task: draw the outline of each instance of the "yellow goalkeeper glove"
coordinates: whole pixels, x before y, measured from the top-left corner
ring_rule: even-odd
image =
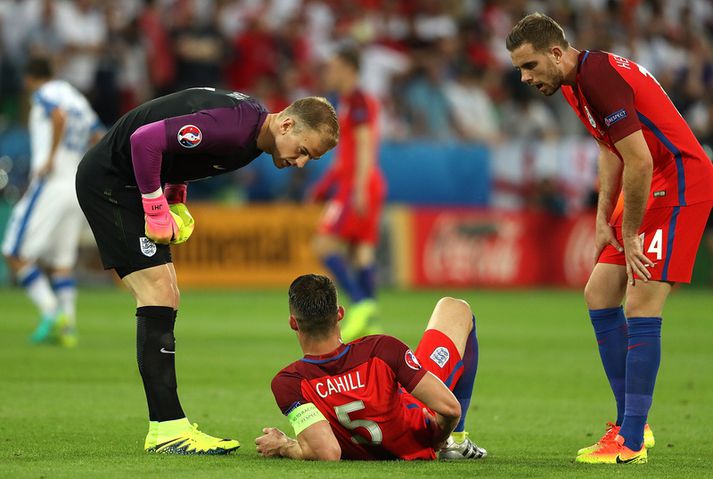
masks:
[[[180,218],[181,222],[175,221],[179,226],[179,233],[173,237],[175,238],[169,242],[172,244],[181,244],[188,240],[193,232],[195,226],[195,222],[184,203],[176,203],[169,206],[171,214]]]

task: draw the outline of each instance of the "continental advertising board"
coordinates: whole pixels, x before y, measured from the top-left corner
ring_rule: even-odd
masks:
[[[315,205],[295,205],[291,204],[255,205],[240,208],[208,204],[190,204],[190,210],[196,221],[194,233],[186,243],[171,248],[181,286],[198,287],[205,286],[282,287],[289,284],[297,275],[321,271],[321,266],[312,251],[312,244],[321,208]]]

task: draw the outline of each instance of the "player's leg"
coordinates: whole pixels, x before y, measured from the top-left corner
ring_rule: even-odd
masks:
[[[314,248],[317,255],[336,281],[338,286],[348,295],[352,304],[358,303],[364,299],[365,295],[352,270],[347,251],[348,245],[345,241],[335,234],[321,229],[314,241]]]
[[[33,262],[12,256],[5,256],[6,262],[22,288],[40,313],[40,319],[30,338],[32,342],[37,344],[53,341],[55,328],[58,301],[53,291],[49,280],[43,270]]]
[[[651,280],[647,282],[639,280],[627,287],[626,314],[628,320],[629,336],[626,381],[626,408],[624,421],[619,433],[624,439],[624,445],[632,451],[638,451],[644,441],[645,423],[651,403],[661,355],[661,328],[663,307],[674,282],[690,282],[696,255],[713,202],[706,202],[682,207],[660,208],[646,212],[642,229],[642,249],[653,265],[649,268]]]
[[[40,321],[30,340],[37,343],[53,339],[54,325],[56,317],[57,301],[46,275],[35,263],[42,251],[54,240],[46,231],[50,223],[58,221],[51,208],[50,197],[47,193],[47,187],[45,181],[36,181],[31,184],[27,192],[14,208],[6,231],[2,250],[7,263],[20,285],[40,312]]]
[[[145,444],[145,450],[173,454],[224,454],[238,448],[239,442],[211,437],[191,426],[181,407],[176,390],[174,326],[179,299],[176,276],[171,260],[170,247],[166,245],[155,244],[146,238],[141,197],[135,189],[111,189],[102,187],[103,184],[114,184],[113,178],[102,178],[102,169],[95,169],[90,155],[106,154],[92,149],[80,165],[77,176],[77,194],[80,204],[95,237],[104,267],[115,270],[136,299],[137,349],[137,360],[147,399],[149,414],[149,430]]]
[[[353,246],[351,257],[352,268],[355,273],[355,278],[362,297],[359,301],[353,303],[347,312],[341,326],[341,333],[344,340],[349,341],[361,336],[372,334],[381,334],[381,329],[377,323],[377,310],[375,294],[375,248],[373,244],[365,242],[359,242]]]
[[[375,300],[376,296],[376,256],[375,247],[372,243],[360,242],[354,246],[353,261],[355,267],[357,280],[364,294],[365,299]]]
[[[428,370],[443,380],[446,385],[452,390],[461,407],[461,419],[444,449],[439,453],[439,457],[446,459],[481,458],[488,454],[486,450],[479,447],[469,439],[465,426],[478,365],[478,343],[474,316],[467,301],[447,297],[440,299],[432,313],[422,339],[416,351],[416,356]]]
[[[626,372],[626,406],[624,418],[619,434],[625,440],[624,445],[633,451],[641,451],[644,441],[644,431],[653,396],[654,387],[661,359],[661,328],[663,307],[671,289],[672,283],[657,281],[639,281],[627,288],[626,315],[628,322],[628,350]]]
[[[594,267],[584,291],[585,301],[587,305],[591,322],[593,326],[601,360],[608,380],[616,402],[617,412],[615,426],[620,426],[623,419],[625,404],[625,381],[627,348],[628,344],[626,319],[622,305],[627,281],[625,266],[617,264],[599,263]],[[612,439],[616,431],[610,427]]]
[[[64,193],[56,195],[57,208],[62,220],[57,223],[51,234],[55,239],[50,248],[43,256],[43,262],[49,266],[52,287],[58,302],[58,314],[57,319],[60,344],[66,347],[75,347],[78,341],[76,326],[76,306],[77,296],[76,281],[74,277],[74,269],[76,262],[80,235],[83,223],[83,216],[76,199],[75,191],[69,185],[65,185]],[[65,206],[60,210],[62,202]]]
[[[188,421],[178,398],[175,365],[176,354],[174,328],[180,298],[175,270],[172,262],[128,273],[122,280],[135,297],[137,305],[136,315],[137,325],[137,360],[147,399],[149,410],[149,430],[145,443],[145,450],[152,452],[175,454],[224,454],[238,448],[240,443],[233,440],[216,438],[202,433]]]
[[[708,202],[682,207],[662,207],[646,211],[641,227],[642,249],[652,263],[649,269],[651,277],[648,283],[636,277],[635,285],[627,285],[625,310],[628,326],[625,390],[625,407],[624,418],[618,434],[609,446],[577,457],[577,461],[606,463],[627,462],[643,463],[647,461],[647,449],[654,445],[653,435],[645,424],[651,403],[661,355],[661,314],[673,282],[690,282],[695,256],[712,203]]]
[[[137,360],[145,391],[149,410],[149,418],[151,422],[173,421],[185,418],[177,393],[175,366],[175,344],[174,331],[176,306],[178,301],[178,292],[168,263],[132,272],[123,277],[122,281],[128,288],[136,299],[137,349]]]

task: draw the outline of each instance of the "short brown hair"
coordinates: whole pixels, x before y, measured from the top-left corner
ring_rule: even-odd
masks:
[[[323,136],[323,145],[328,149],[335,147],[339,139],[339,125],[337,115],[333,107],[326,98],[322,97],[311,96],[296,100],[281,113],[284,115],[293,115],[297,117],[302,121],[303,125],[309,129],[319,131]],[[297,125],[298,130],[302,125]]]
[[[322,337],[328,335],[336,325],[338,318],[337,290],[331,279],[325,276],[314,274],[308,274],[297,277],[290,286],[288,294],[290,311],[297,321],[300,331],[314,337]]]
[[[351,67],[354,71],[359,72],[361,65],[361,56],[359,51],[357,48],[350,46],[346,46],[341,48],[336,52],[336,56],[342,61]]]
[[[569,47],[569,43],[565,37],[564,31],[559,24],[550,17],[539,12],[535,12],[524,17],[516,24],[506,38],[506,47],[510,53],[524,44],[530,43],[536,51],[541,51],[546,50],[554,44],[558,45],[565,49]]]
[[[32,57],[27,62],[25,66],[25,75],[37,79],[43,80],[52,78],[53,74],[52,65],[49,59],[45,57]]]

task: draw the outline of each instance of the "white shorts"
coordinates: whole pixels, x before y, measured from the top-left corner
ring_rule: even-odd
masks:
[[[3,254],[34,262],[41,262],[49,267],[60,268],[72,268],[76,261],[79,238],[83,222],[83,215],[76,198],[74,183],[70,178],[48,178],[43,180],[33,180],[24,196],[14,207],[8,223],[2,248]]]

